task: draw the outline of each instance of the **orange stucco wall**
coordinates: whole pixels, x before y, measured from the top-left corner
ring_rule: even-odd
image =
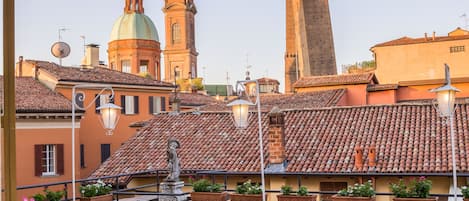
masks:
[[[385,90],[387,91],[382,91],[368,92],[368,104],[372,105],[375,104],[392,104],[396,103],[396,90]]]
[[[91,174],[101,163],[101,144],[110,144],[111,148],[111,153],[115,152],[126,140],[135,134],[135,128],[130,128],[129,125],[135,122],[149,120],[152,116],[149,111],[149,96],[157,96],[166,97],[166,109],[169,110],[169,93],[153,90],[134,90],[118,88],[113,88],[115,93],[115,105],[121,105],[121,95],[135,96],[139,96],[139,113],[134,115],[129,115],[121,114],[118,124],[112,136],[105,135],[105,131],[102,127],[95,110],[95,105],[93,101],[95,95],[100,92],[96,90],[77,90],[85,93],[85,106],[91,104],[90,108],[86,110],[84,117],[81,122],[80,134],[80,144],[84,144],[85,162],[86,167],[80,168],[81,172],[81,177],[85,178]],[[71,100],[71,89],[60,87],[57,90]]]
[[[437,96],[433,93],[429,92],[430,89],[433,89],[442,86],[442,84],[437,84],[433,85],[421,85],[413,86],[399,87],[399,89],[397,93],[397,101],[407,101],[411,100],[428,99],[433,99]],[[455,84],[453,83],[452,85],[457,88],[461,90],[461,92],[456,94],[458,98],[459,97],[469,97],[469,83],[459,83]]]
[[[432,42],[430,37],[428,42],[416,44],[395,46],[375,47],[371,50],[375,53],[376,62],[377,64],[376,75],[381,84],[394,84],[400,81],[419,80],[438,79],[444,77],[444,64],[447,63],[451,68],[452,77],[465,77],[469,76],[469,71],[467,70],[469,63],[469,39],[461,40],[453,40],[442,42]],[[465,46],[465,51],[452,53],[450,52],[450,48],[455,46]]]
[[[341,89],[345,88],[346,92],[343,98],[346,100],[340,101],[339,100],[340,105],[354,106],[362,105],[366,105],[367,103],[367,92],[366,90],[367,86],[366,84],[362,84],[360,85],[347,85],[325,86],[315,87],[301,88],[297,88],[295,89],[297,93],[303,93],[305,92],[320,91],[337,89]]]
[[[40,184],[67,181],[72,179],[72,165],[71,124],[71,119],[55,119],[51,118],[46,120],[42,119],[17,119],[16,140],[22,143],[17,143],[16,147],[17,161],[17,186],[33,185]],[[35,176],[35,154],[34,145],[38,145],[41,144],[64,144],[64,174],[55,176],[43,176],[39,177]],[[45,189],[37,188],[36,189],[20,190],[17,193],[18,200],[22,200],[23,197],[28,197],[37,193],[41,193]],[[79,130],[77,127],[75,134],[76,158],[79,159]],[[76,178],[80,178],[79,163],[76,163]],[[63,190],[63,185],[62,185],[51,188],[51,190]],[[71,187],[69,191],[71,193]]]

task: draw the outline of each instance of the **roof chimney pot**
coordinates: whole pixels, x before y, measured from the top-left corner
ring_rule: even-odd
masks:
[[[355,147],[355,168],[361,170],[363,166],[363,148],[361,147]]]
[[[371,167],[375,167],[376,165],[376,149],[375,145],[371,145],[369,148],[368,157],[368,166]]]

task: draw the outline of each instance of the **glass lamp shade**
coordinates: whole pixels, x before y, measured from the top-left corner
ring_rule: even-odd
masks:
[[[122,108],[112,103],[108,103],[96,108],[99,110],[100,110],[101,117],[101,121],[105,130],[107,131],[107,135],[112,135],[112,133],[116,126],[119,119],[119,112],[121,109]]]
[[[232,107],[233,115],[235,122],[237,128],[245,128],[248,126],[249,106],[254,105],[254,104],[248,101],[240,99],[236,100],[227,105]]]
[[[453,114],[455,101],[455,97],[456,91],[452,90],[444,90],[440,91],[436,91],[437,95],[438,108],[441,116],[444,117],[448,117]]]

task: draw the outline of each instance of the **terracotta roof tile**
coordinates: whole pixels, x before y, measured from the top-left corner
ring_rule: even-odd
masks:
[[[271,84],[275,83],[276,84],[280,84],[280,82],[278,80],[270,78],[264,77],[262,78],[261,78],[257,80],[259,83],[260,84]]]
[[[30,77],[17,77],[15,85],[16,97],[16,109],[17,113],[68,113],[72,111],[72,105],[70,101],[62,95],[58,93],[51,90],[39,82]],[[3,93],[3,76],[0,76],[0,89],[2,95]]]
[[[376,91],[393,90],[397,90],[399,86],[398,84],[378,84],[374,85],[368,85],[367,87],[367,91],[370,92]]]
[[[263,111],[270,111],[273,107],[277,106],[281,109],[299,109],[314,108],[336,106],[345,93],[345,89],[338,89],[336,90],[330,90],[311,92],[300,93],[290,94],[261,94],[261,107]],[[215,103],[206,105],[200,108],[203,111],[231,111],[231,108],[227,106],[226,102],[219,103]],[[255,110],[257,108],[253,107],[251,109]],[[255,100],[253,99],[250,101],[255,102]]]
[[[378,81],[374,74],[375,73],[363,73],[359,74],[351,74],[335,75],[319,76],[303,77],[301,78],[296,82],[292,85],[296,88],[315,87],[322,86],[341,85],[364,84],[378,84]]]
[[[178,93],[178,97],[181,101],[181,105],[184,106],[200,106],[218,102],[216,99],[210,96],[202,94],[194,93]],[[174,93],[171,93],[170,103],[172,103],[174,99]]]
[[[435,37],[434,41],[431,37],[424,38],[426,37],[418,38],[402,37],[398,39],[378,44],[371,48],[372,49],[376,47],[393,46],[406,45],[424,43],[439,42],[457,40],[462,40],[469,39],[469,35],[461,35],[457,36],[441,36]]]
[[[432,105],[385,105],[379,106],[345,107],[302,110],[285,110],[285,124],[286,156],[289,162],[286,171],[292,173],[339,173],[343,174],[368,172],[383,173],[450,173],[452,169],[450,161],[451,155],[450,151],[449,130],[445,120],[441,119]],[[182,169],[201,170],[223,170],[233,172],[259,172],[257,120],[253,114],[250,118],[250,126],[245,130],[238,130],[234,127],[230,113],[220,112],[205,112],[201,114],[159,115],[150,120],[149,124],[127,142],[93,173],[92,176],[105,176],[149,170],[166,168],[166,142],[171,136],[181,141],[180,155]],[[466,157],[469,150],[469,132],[467,119],[469,114],[469,104],[458,105],[455,117],[457,164],[458,172],[469,172],[469,162]],[[357,169],[354,165],[354,149],[357,145],[364,148],[363,169]],[[367,150],[373,143],[376,147],[377,160],[375,168],[367,166],[368,157]],[[264,145],[264,152],[267,158],[268,122],[267,114],[263,113],[262,118]]]
[[[100,67],[96,67],[88,69],[84,69],[76,67],[70,67],[60,66],[54,63],[44,61],[26,60],[25,62],[33,63],[34,64],[41,69],[43,69],[55,76],[58,81],[85,82],[98,83],[115,84],[141,85],[145,86],[168,87],[174,87],[171,83],[164,82],[131,74]]]

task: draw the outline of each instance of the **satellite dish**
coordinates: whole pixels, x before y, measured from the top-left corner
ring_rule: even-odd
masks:
[[[71,50],[70,46],[67,43],[63,42],[57,42],[52,45],[51,50],[52,55],[56,57],[57,58],[61,59],[66,57],[70,55]]]

